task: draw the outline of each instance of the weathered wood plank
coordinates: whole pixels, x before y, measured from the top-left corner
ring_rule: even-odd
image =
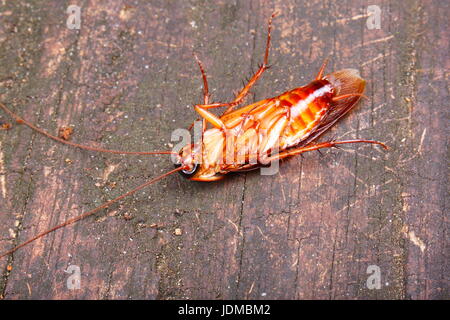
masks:
[[[276,9],[282,14],[274,20],[273,43],[270,60],[275,65],[265,73],[249,100],[258,100],[311,81],[325,57],[332,57],[328,70],[357,67],[367,81],[367,100],[321,139],[342,138],[370,138],[384,141],[392,148],[388,152],[364,145],[310,154],[283,162],[278,175],[262,176],[257,172],[231,176],[217,183],[192,183],[174,175],[92,218],[54,233],[0,261],[0,295],[6,298],[162,299],[185,298],[325,299],[448,298],[447,202],[448,188],[448,48],[448,3],[379,1],[382,17],[381,29],[368,30],[364,10],[374,3],[364,0],[331,2],[315,1],[144,1],[78,2],[82,9],[82,26],[79,31],[66,28],[66,8],[74,2],[49,1],[7,2],[0,8],[0,99],[26,118],[55,133],[62,124],[74,126],[73,140],[99,146],[127,150],[167,149],[172,130],[185,127],[197,116],[190,106],[201,100],[201,78],[191,54],[194,47],[206,66],[214,101],[228,101],[240,83],[263,59],[267,17]],[[166,157],[124,157],[82,152],[59,145],[15,123],[11,130],[0,132],[0,217],[0,252],[52,226],[104,202],[171,168]],[[380,266],[382,282],[380,290],[369,290],[366,285],[368,265]],[[68,266],[81,266],[81,290],[67,290]],[[1,113],[0,121],[11,121]]]

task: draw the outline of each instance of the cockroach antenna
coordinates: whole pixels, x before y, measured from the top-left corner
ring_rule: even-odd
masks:
[[[8,114],[19,124],[23,124],[27,126],[33,130],[51,139],[67,145],[85,150],[107,153],[127,155],[151,155],[168,154],[172,154],[179,155],[173,151],[157,151],[145,152],[127,151],[113,150],[93,147],[80,144],[65,140],[65,139],[55,136],[36,126],[30,122],[22,118],[18,115],[13,112],[7,107],[2,103],[0,101],[0,107]]]

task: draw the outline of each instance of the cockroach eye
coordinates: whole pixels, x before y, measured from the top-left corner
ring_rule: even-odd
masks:
[[[189,170],[182,170],[183,173],[187,175],[192,175],[196,172],[198,168],[198,164],[193,164],[191,169]]]
[[[199,168],[199,165],[195,163],[194,163],[190,169],[182,170],[178,172],[183,176],[183,177],[188,178],[192,177],[196,173]],[[178,168],[182,165],[180,164],[175,164],[175,167]]]

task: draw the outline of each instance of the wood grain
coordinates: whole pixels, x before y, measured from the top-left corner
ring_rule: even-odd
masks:
[[[313,79],[325,57],[332,57],[327,71],[350,67],[359,69],[366,80],[369,99],[320,139],[343,138],[368,138],[383,141],[392,148],[387,152],[367,144],[300,156],[283,162],[277,175],[263,177],[257,172],[235,175],[217,183],[193,183],[174,175],[122,202],[75,225],[56,232],[0,261],[0,297],[7,299],[440,299],[449,298],[448,233],[448,146],[449,4],[435,1],[242,1],[7,1],[0,4],[0,100],[27,119],[56,134],[61,126],[73,126],[72,140],[106,148],[141,151],[168,149],[172,130],[187,127],[197,116],[191,106],[201,100],[201,77],[192,55],[194,49],[205,64],[214,101],[230,101],[244,79],[263,59],[267,18],[275,9],[281,13],[274,21],[271,68],[266,72],[247,101],[256,101],[302,85]],[[83,152],[57,144],[13,122],[1,112],[0,121],[12,123],[12,129],[0,132],[0,253],[42,231],[90,209],[172,168],[167,156],[129,157]],[[71,30],[66,27],[66,7],[75,3],[82,8],[81,30]],[[375,4],[381,8],[381,29],[367,29],[366,7]],[[366,285],[368,265],[380,266],[381,289],[369,290]],[[70,264],[81,268],[81,289],[69,290],[66,284]]]

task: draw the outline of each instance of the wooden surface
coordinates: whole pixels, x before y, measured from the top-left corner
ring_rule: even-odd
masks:
[[[205,64],[214,101],[230,101],[244,79],[262,62],[268,16],[276,9],[281,13],[274,21],[271,69],[266,72],[247,101],[256,101],[308,83],[316,74],[324,58],[331,56],[328,72],[348,67],[358,68],[367,82],[368,99],[322,138],[369,138],[383,141],[392,148],[387,152],[369,145],[345,146],[343,150],[325,150],[322,156],[316,152],[281,163],[279,175],[261,176],[258,171],[234,176],[216,183],[194,183],[175,174],[85,221],[56,232],[0,261],[0,297],[7,299],[73,298],[78,299],[281,299],[430,299],[449,298],[448,206],[448,147],[449,3],[436,1],[243,1],[2,1],[0,5],[0,100],[27,119],[56,134],[59,126],[70,125],[75,129],[71,140],[108,148],[144,151],[167,148],[172,130],[186,127],[197,117],[191,106],[201,101],[201,78],[192,56],[193,47]],[[9,131],[0,131],[0,253],[54,225],[90,209],[173,167],[167,156],[127,157],[78,151],[53,142],[15,123]],[[66,25],[68,4],[81,5],[81,30],[69,30]],[[375,4],[381,8],[381,29],[367,29],[366,7]],[[81,289],[69,290],[66,284],[70,264],[81,267]],[[382,288],[369,290],[366,284],[370,264],[380,267]],[[12,122],[5,114],[0,112],[0,122]]]

